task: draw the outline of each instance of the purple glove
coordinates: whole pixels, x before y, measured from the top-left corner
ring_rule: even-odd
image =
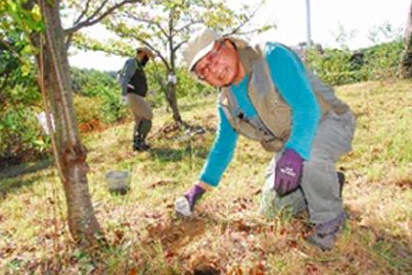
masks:
[[[274,188],[278,195],[282,196],[298,188],[300,180],[300,177],[304,160],[302,158],[298,153],[291,149],[286,149],[276,164],[275,171]]]
[[[191,211],[193,211],[194,207],[198,200],[200,200],[203,195],[206,191],[203,188],[196,184],[197,185],[192,186],[192,188],[186,192],[184,196],[185,196],[188,201],[190,208]]]

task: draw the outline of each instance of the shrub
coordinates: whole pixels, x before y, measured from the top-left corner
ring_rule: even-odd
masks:
[[[403,44],[402,40],[397,40],[392,42],[380,44],[366,49],[363,51],[365,55],[365,65],[361,69],[365,75],[368,75],[368,80],[377,80],[381,79],[394,78],[398,76],[398,69],[403,49]]]
[[[322,80],[331,85],[339,85],[356,82],[352,79],[354,78],[356,74],[350,73],[351,66],[351,62],[350,62],[352,54],[351,52],[334,49],[327,49],[322,53],[315,50],[308,51],[305,55],[306,62],[311,69],[315,71],[315,72]]]
[[[101,113],[102,99],[93,97],[87,97],[79,95],[75,95],[74,98],[74,104],[76,112],[78,123],[86,123],[93,120],[101,120],[102,115]]]
[[[305,60],[309,67],[315,71],[322,80],[332,85],[339,85],[352,83],[369,80],[377,80],[397,77],[398,68],[403,48],[403,42],[399,39],[392,42],[380,44],[372,47],[352,52],[348,50],[327,49],[323,52],[312,50],[305,53]]]
[[[21,105],[17,105],[12,108],[8,108],[2,112],[2,116],[0,118],[0,164],[3,165],[17,164],[23,162],[37,159],[47,154],[50,150],[50,142],[49,138],[43,135],[41,128],[37,120],[36,116],[38,108]]]
[[[112,123],[120,120],[126,116],[126,111],[120,102],[120,87],[113,75],[107,72],[102,72],[95,70],[80,69],[74,68],[72,70],[72,86],[76,94],[80,96],[77,100],[77,107],[79,111],[78,117],[79,121],[84,123],[93,119],[96,119],[104,123]],[[93,109],[88,110],[88,106]],[[84,101],[83,103],[79,101]]]

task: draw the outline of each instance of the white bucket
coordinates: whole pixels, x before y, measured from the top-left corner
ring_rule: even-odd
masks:
[[[109,192],[114,193],[118,193],[122,195],[126,194],[129,191],[130,187],[131,177],[129,172],[127,171],[110,171],[106,173],[105,177],[108,187]]]

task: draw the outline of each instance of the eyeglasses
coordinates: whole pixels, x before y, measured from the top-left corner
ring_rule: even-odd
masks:
[[[194,72],[199,79],[203,80],[209,77],[211,72],[210,67],[212,65],[216,63],[218,55],[224,43],[220,42],[217,42],[219,46],[213,48],[209,53],[198,62],[194,68]]]

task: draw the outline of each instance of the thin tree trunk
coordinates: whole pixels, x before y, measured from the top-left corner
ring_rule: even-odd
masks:
[[[404,50],[402,55],[400,67],[400,71],[401,77],[406,78],[412,78],[412,3],[411,1],[410,9],[408,15],[408,19],[404,37]]]
[[[95,216],[88,187],[87,175],[88,167],[86,162],[87,152],[80,140],[78,130],[71,89],[68,58],[64,43],[64,37],[59,14],[59,1],[38,0],[46,26],[44,44],[39,37],[32,39],[33,43],[41,49],[36,58],[41,78],[39,79],[42,89],[46,112],[49,107],[55,123],[55,131],[52,138],[55,160],[64,189],[68,212],[68,220],[69,230],[74,240],[83,248],[96,243],[96,234],[100,232],[100,226]]]
[[[173,113],[173,117],[174,121],[180,124],[183,122],[180,114],[177,102],[176,88],[176,84],[170,81],[169,80],[167,87],[167,99],[168,103],[171,108]]]

